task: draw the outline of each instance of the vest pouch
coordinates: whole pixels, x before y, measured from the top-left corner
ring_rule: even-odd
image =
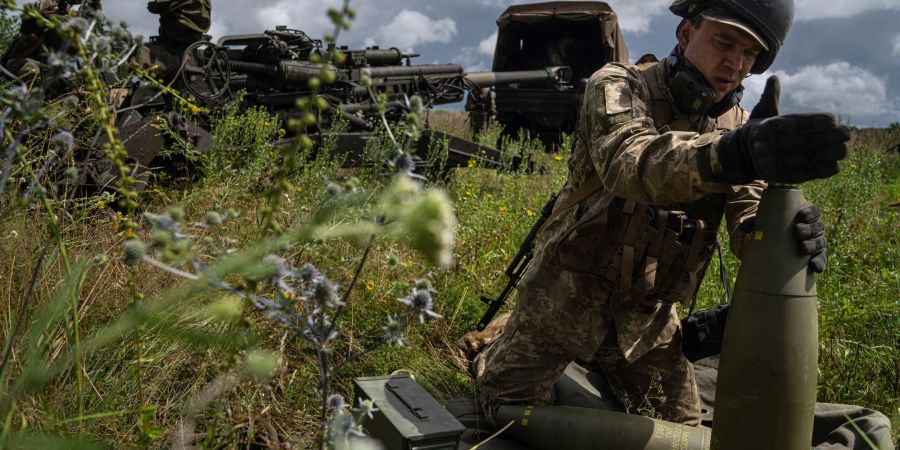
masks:
[[[706,231],[703,221],[696,221],[696,227],[690,244],[685,244],[679,240],[679,234],[667,229],[659,246],[659,252],[656,258],[655,271],[645,271],[644,286],[649,287],[646,298],[650,301],[668,304],[679,303],[687,307],[692,299],[703,277],[709,260],[713,253],[714,243],[707,242]]]
[[[649,225],[651,211],[645,206],[626,201],[617,198],[612,201],[601,201],[587,211],[561,240],[556,248],[556,255],[562,268],[569,271],[597,277],[604,286],[622,288],[623,281],[628,288],[639,279],[640,273],[638,269],[650,242],[656,239],[657,231]],[[623,279],[623,264],[630,262],[629,268],[624,271],[628,276]],[[622,244],[626,241],[631,242],[627,247]]]

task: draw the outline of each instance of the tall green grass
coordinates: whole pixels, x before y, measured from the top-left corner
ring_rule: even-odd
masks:
[[[41,268],[22,330],[13,344],[0,389],[15,396],[0,409],[3,440],[9,447],[51,446],[166,447],[178,424],[190,414],[203,447],[287,446],[308,447],[317,445],[320,404],[313,353],[263,317],[254,313],[227,314],[228,294],[195,284],[182,284],[172,275],[144,266],[131,287],[129,270],[120,261],[122,238],[116,231],[117,215],[97,197],[66,210],[61,232],[74,265],[66,270],[57,245],[48,241],[50,219],[44,210],[28,207],[7,193],[0,200],[0,330],[10,336],[36,264]],[[396,242],[376,240],[349,304],[340,343],[331,351],[334,362],[380,342],[384,318],[401,310],[394,298],[407,295],[410,283],[425,273],[436,289],[437,311],[445,318],[409,332],[407,346],[382,349],[337,370],[335,390],[352,399],[351,377],[407,371],[439,399],[470,395],[474,390],[453,350],[454,340],[472,329],[485,308],[477,298],[498,293],[504,283],[502,273],[548,197],[565,182],[568,145],[559,154],[543,153],[536,144],[516,140],[506,150],[526,153],[540,170],[529,172],[472,167],[455,169],[448,180],[434,180],[447,189],[455,205],[458,222],[457,249],[450,270],[434,270],[423,257]],[[856,133],[851,155],[840,176],[804,185],[804,194],[824,211],[829,242],[829,268],[818,280],[820,307],[820,355],[819,400],[863,405],[897,415],[900,315],[898,270],[898,207],[898,157],[884,152],[898,133],[864,130]],[[181,206],[188,222],[202,222],[207,211],[235,208],[242,214],[219,228],[194,228],[201,252],[226,247],[253,247],[260,239],[261,193],[253,181],[266,179],[276,133],[262,113],[233,111],[215,132],[221,143],[252,143],[230,162],[225,159],[199,183],[183,187],[160,186],[141,194],[142,209],[159,211]],[[309,222],[330,181],[351,182],[374,193],[384,188],[381,168],[341,169],[339,149],[331,147],[316,160],[302,163],[274,216],[287,229]],[[350,280],[361,247],[351,241],[312,241],[288,251],[288,259],[311,262],[337,280]],[[254,349],[272,349],[278,356],[280,370],[268,382],[244,374],[245,355]],[[720,297],[714,262],[700,293],[700,305],[712,305]],[[212,389],[219,394],[199,407],[196,399]],[[228,260],[233,270],[242,270],[240,255]],[[736,261],[728,256],[731,276],[736,273]],[[143,297],[137,304],[130,297],[132,290]],[[238,164],[243,157],[259,164]],[[139,237],[149,239],[149,231],[139,231]],[[459,127],[459,117],[452,117],[451,125]],[[129,344],[138,335],[140,346]],[[79,338],[75,337],[76,310]]]

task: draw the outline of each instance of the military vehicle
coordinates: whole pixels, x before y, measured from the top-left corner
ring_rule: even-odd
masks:
[[[486,93],[468,100],[467,107],[473,132],[478,132],[485,123],[495,121],[504,126],[506,134],[515,135],[524,130],[529,136],[541,138],[547,144],[558,143],[562,133],[573,133],[585,84],[591,74],[609,62],[628,62],[628,52],[615,13],[607,3],[593,1],[560,1],[509,6],[496,20],[498,31],[492,66],[493,72],[531,70],[546,66],[571,66],[573,80],[572,89],[561,90],[530,82],[524,82],[494,87],[490,96]]]
[[[316,143],[335,142],[338,150],[346,154],[345,166],[365,164],[364,150],[383,120],[393,124],[414,107],[413,96],[420,98],[424,108],[462,101],[466,93],[477,93],[486,88],[524,82],[562,92],[571,86],[571,68],[563,66],[550,66],[521,71],[464,73],[461,66],[453,64],[412,64],[411,59],[420,55],[393,48],[368,47],[364,49],[328,48],[302,31],[280,26],[257,34],[224,36],[214,43],[205,39],[187,47],[172,86],[200,105],[213,109],[236,99],[241,91],[242,107],[263,106],[287,123],[298,115],[297,100],[309,98],[314,91],[310,86],[311,78],[332,79],[332,83],[321,83],[315,92],[327,105],[326,110],[317,112],[315,125],[306,129]],[[136,79],[123,95],[117,125],[132,162],[145,174],[160,163],[156,155],[174,139],[162,135],[152,124],[164,119],[183,141],[203,151],[210,144],[210,130],[203,117],[178,114],[153,85]],[[418,167],[438,164],[438,171],[467,164],[473,158],[485,167],[500,167],[501,156],[498,150],[427,128],[411,146]],[[86,167],[86,184],[99,188],[109,185],[114,176],[114,171]],[[345,57],[341,64],[315,62],[330,50],[336,50]],[[335,133],[335,121],[341,121],[346,125]],[[377,97],[385,97],[387,102],[380,106]]]

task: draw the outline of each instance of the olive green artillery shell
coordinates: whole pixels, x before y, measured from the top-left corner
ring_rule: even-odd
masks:
[[[754,227],[745,245],[743,261],[736,281],[731,310],[728,316],[718,376],[717,400],[712,443],[712,450],[749,450],[762,448],[776,450],[804,450],[808,448],[813,431],[813,418],[815,413],[818,341],[815,278],[808,264],[808,256],[800,251],[794,236],[794,217],[805,202],[801,190],[777,187],[764,190]]]

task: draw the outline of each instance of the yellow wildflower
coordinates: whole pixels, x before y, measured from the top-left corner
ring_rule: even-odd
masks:
[[[468,168],[472,168],[475,167],[475,162],[473,159],[469,159],[467,162],[467,166]]]
[[[508,208],[506,207],[500,207],[499,210],[501,212],[507,212],[508,210]]]
[[[557,154],[558,155],[554,155],[554,160],[556,161],[560,161],[562,160],[562,156]]]
[[[375,285],[374,281],[370,280],[366,282],[366,290],[370,291],[374,290],[375,286]]]
[[[466,196],[471,197],[473,195],[471,191],[466,191],[465,194]]]
[[[528,209],[526,211],[526,215],[530,217],[533,217],[535,214],[532,210]]]
[[[102,199],[97,201],[97,207],[98,209],[102,209],[105,208],[106,205],[104,201]]]
[[[201,110],[198,106],[191,104],[189,108],[192,114],[197,114],[202,111]]]

